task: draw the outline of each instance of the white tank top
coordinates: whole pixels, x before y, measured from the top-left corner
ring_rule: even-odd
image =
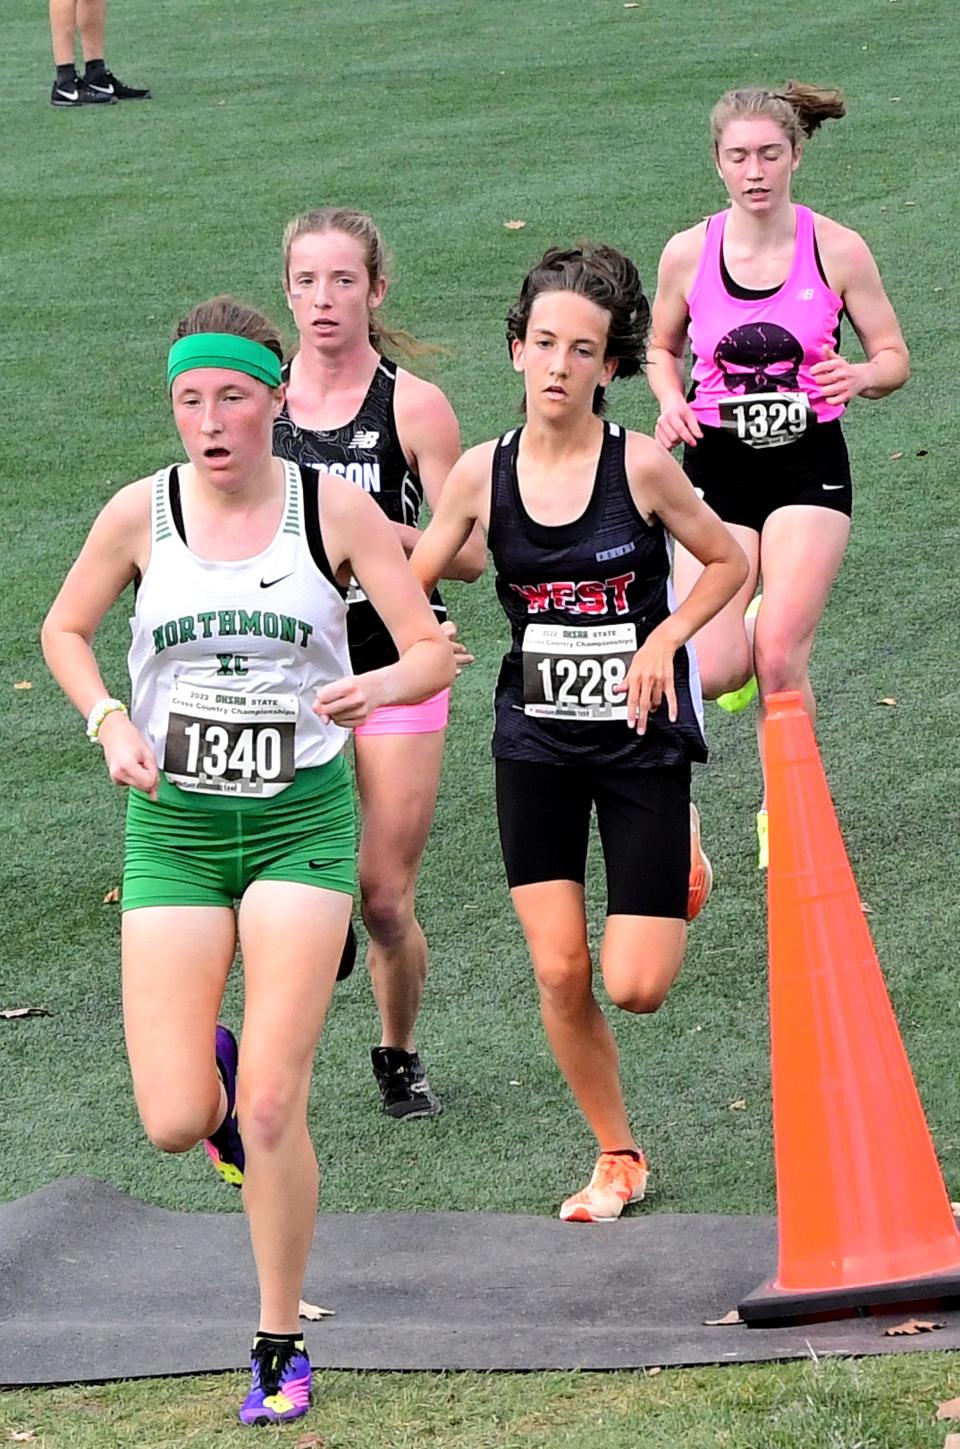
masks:
[[[173,522],[170,488],[172,468],[160,470],[153,480],[150,561],[137,591],[128,664],[131,680],[131,719],[156,753],[159,767],[173,784],[191,792],[259,798],[274,796],[292,783],[296,770],[325,764],[342,750],[348,731],[321,721],[311,708],[318,689],[351,673],[346,638],[346,607],[343,594],[313,559],[305,530],[301,475],[295,464],[284,462],[284,511],[274,538],[260,554],[245,560],[213,561],[200,558],[184,543]]]

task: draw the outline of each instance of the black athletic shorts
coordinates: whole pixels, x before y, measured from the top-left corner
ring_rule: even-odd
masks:
[[[847,449],[839,419],[825,424],[812,424],[798,440],[776,448],[756,449],[722,428],[703,426],[703,437],[695,447],[684,445],[683,470],[707,503],[725,523],[742,525],[760,532],[771,513],[784,506],[802,504],[831,509],[850,516],[852,512],[852,484]]]
[[[567,879],[584,885],[591,809],[595,804],[607,878],[607,913],[687,919],[690,860],[690,765],[633,769],[557,765],[496,759],[496,796],[501,844],[509,887]]]

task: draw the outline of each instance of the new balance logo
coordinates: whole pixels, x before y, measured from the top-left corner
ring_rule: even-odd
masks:
[[[374,448],[377,444],[379,440],[379,432],[371,430],[368,431],[358,430],[347,447],[366,450]]]

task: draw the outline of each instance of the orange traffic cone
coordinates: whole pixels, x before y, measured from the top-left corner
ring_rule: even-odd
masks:
[[[779,1225],[778,1276],[748,1296],[738,1310],[747,1323],[780,1323],[883,1304],[939,1301],[960,1297],[960,1237],[844,847],[811,724],[798,691],[768,697],[764,740],[769,817],[768,915],[773,1106]]]

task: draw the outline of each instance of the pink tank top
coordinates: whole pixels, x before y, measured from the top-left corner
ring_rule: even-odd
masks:
[[[730,294],[723,280],[722,245],[728,210],[714,215],[708,220],[703,250],[688,301],[690,319],[688,335],[694,358],[692,376],[696,387],[690,403],[700,423],[725,429],[753,447],[768,448],[794,443],[814,421],[829,422],[841,416],[845,406],[826,402],[809,370],[824,357],[824,347],[837,345],[842,299],[826,284],[817,261],[813,214],[808,207],[797,204],[794,258],[786,281],[771,296],[742,298]]]

